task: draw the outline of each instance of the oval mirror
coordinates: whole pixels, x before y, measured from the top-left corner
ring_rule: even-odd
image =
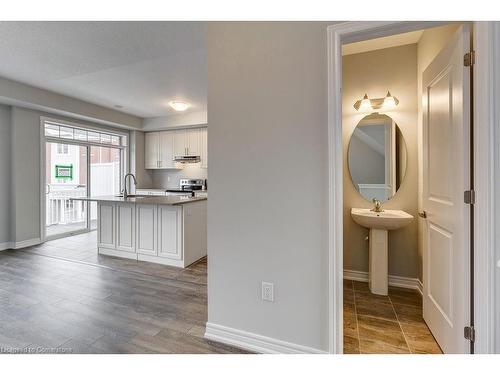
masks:
[[[405,141],[399,127],[392,118],[386,115],[376,113],[364,117],[357,125],[350,139],[348,150],[348,165],[352,182],[356,190],[367,200],[377,199],[382,202],[389,200],[394,196],[400,187],[405,177],[407,165],[407,151]]]

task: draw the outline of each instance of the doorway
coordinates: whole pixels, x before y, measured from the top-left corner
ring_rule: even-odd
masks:
[[[127,141],[128,137],[126,133],[106,131],[77,124],[42,118],[41,124],[42,130],[41,146],[43,151],[41,155],[41,184],[42,188],[41,207],[41,231],[43,240],[51,240],[76,235],[97,229],[97,208],[95,202],[77,201],[71,199],[92,196],[117,195],[121,192],[126,162]]]
[[[344,159],[342,143],[342,103],[340,94],[343,67],[340,60],[342,46],[347,43],[360,41],[434,27],[436,24],[408,22],[387,22],[371,23],[355,22],[329,27],[330,54],[329,107],[329,121],[330,175],[330,219],[332,223],[330,233],[330,247],[331,295],[330,304],[331,312],[330,316],[331,328],[331,351],[339,353],[343,347],[342,338],[338,333],[343,331],[342,307],[334,302],[343,299],[344,292],[342,280],[344,262],[343,249],[343,223],[346,219],[347,214],[342,218],[342,212],[346,212],[342,196],[343,191],[337,187],[343,184],[343,168],[338,168],[344,164]],[[469,271],[466,265],[469,261],[469,255],[466,250],[464,254],[464,270]],[[460,341],[467,342],[463,335],[463,327],[454,327],[460,330]],[[405,283],[408,281],[394,278],[393,283]],[[467,274],[462,278],[467,279],[467,287],[469,287],[470,278]],[[469,301],[463,307],[466,311],[471,302]],[[465,325],[469,324],[468,318],[465,318]],[[462,58],[458,64],[462,67]],[[469,317],[468,312],[464,315]],[[398,96],[393,91],[393,95]]]

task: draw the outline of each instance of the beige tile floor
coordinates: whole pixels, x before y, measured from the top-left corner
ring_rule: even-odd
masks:
[[[412,353],[431,354],[438,354],[442,353],[439,347],[424,321],[422,317],[422,298],[418,291],[407,289],[390,287],[389,296],[382,296],[371,294],[366,283],[356,281],[344,280],[344,354],[408,354]]]

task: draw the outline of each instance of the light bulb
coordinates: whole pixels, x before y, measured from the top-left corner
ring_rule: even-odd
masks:
[[[367,112],[372,111],[373,108],[372,107],[371,102],[366,93],[361,101],[359,109],[360,112]]]
[[[395,108],[397,104],[394,97],[392,96],[391,95],[389,91],[384,99],[383,106],[384,109],[390,109]]]

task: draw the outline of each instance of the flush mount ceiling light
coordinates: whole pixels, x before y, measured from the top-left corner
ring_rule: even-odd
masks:
[[[172,108],[176,111],[177,111],[181,112],[186,110],[191,106],[189,103],[181,101],[171,101],[168,103],[171,108]]]
[[[380,109],[384,111],[390,110],[395,108],[399,104],[399,100],[395,97],[391,95],[389,90],[384,98],[369,99],[366,93],[362,99],[355,102],[354,107],[357,111],[362,112],[373,112]]]

